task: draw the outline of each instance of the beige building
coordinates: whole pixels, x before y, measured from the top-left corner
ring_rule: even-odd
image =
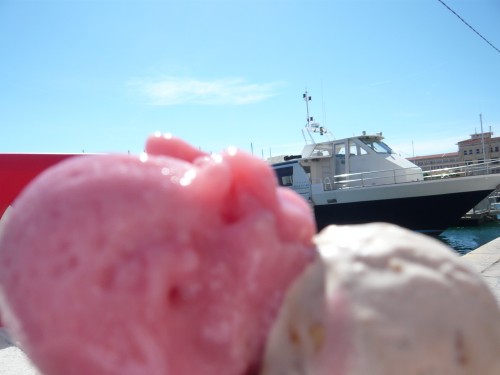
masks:
[[[481,162],[488,159],[496,159],[500,158],[500,137],[492,137],[493,133],[491,131],[486,133],[472,134],[470,139],[458,142],[459,154],[462,162],[473,163]]]
[[[461,162],[460,157],[458,152],[454,152],[452,153],[448,153],[431,155],[412,157],[407,159],[409,160],[418,166],[424,171],[430,171],[438,169],[458,167]]]
[[[481,163],[485,160],[496,159],[491,162],[493,167],[495,167],[494,173],[500,173],[500,164],[498,159],[500,158],[500,137],[494,137],[492,132],[472,134],[469,139],[458,142],[458,152],[421,156],[407,158],[425,171],[430,171],[445,168],[453,168],[463,165],[467,165]]]

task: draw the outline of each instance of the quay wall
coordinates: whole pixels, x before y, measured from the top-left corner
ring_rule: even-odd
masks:
[[[499,237],[462,256],[462,258],[472,266],[476,271],[482,275],[499,302],[500,304],[500,237]]]

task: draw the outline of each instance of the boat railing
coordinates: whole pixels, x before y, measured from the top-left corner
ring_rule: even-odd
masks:
[[[448,178],[481,175],[486,175],[491,174],[500,173],[500,159],[489,159],[483,162],[473,163],[465,163],[461,165],[452,167],[436,169],[424,172],[424,179],[435,179]]]
[[[383,170],[336,175],[331,179],[323,179],[323,185],[325,190],[329,190],[364,187],[379,185],[397,184],[407,182],[423,180],[421,168],[415,167],[413,168]]]
[[[500,159],[493,159],[480,163],[468,164],[447,168],[442,168],[423,172],[420,167],[416,167],[397,169],[342,174],[324,178],[314,182],[321,183],[325,191],[383,185],[388,185],[406,183],[425,180],[429,180],[449,178],[457,178],[469,176],[492,174],[493,173],[500,173]]]

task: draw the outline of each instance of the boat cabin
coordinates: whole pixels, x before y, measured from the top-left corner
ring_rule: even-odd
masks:
[[[385,185],[424,180],[422,169],[394,152],[383,140],[382,134],[370,135],[364,134],[360,136],[324,142],[306,144],[303,149],[301,155],[295,155],[282,157],[280,162],[274,163],[272,166],[277,176],[279,185],[290,187],[305,197],[309,194],[310,186],[321,184],[324,191],[340,189],[357,188],[379,185]]]

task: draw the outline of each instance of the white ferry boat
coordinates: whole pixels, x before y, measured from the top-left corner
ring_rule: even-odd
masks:
[[[461,217],[500,186],[500,174],[489,174],[492,163],[498,163],[497,159],[478,164],[434,171],[430,174],[424,174],[421,168],[395,153],[383,140],[382,134],[369,135],[364,133],[359,136],[316,143],[312,133],[328,134],[327,130],[311,120],[308,114],[306,129],[310,139],[305,145],[300,155],[279,156],[269,159],[277,176],[279,185],[291,188],[309,202],[313,208],[318,231],[330,224],[355,224],[371,222],[390,222],[416,231],[437,234],[458,222]],[[306,92],[304,96],[306,103],[310,100]]]

